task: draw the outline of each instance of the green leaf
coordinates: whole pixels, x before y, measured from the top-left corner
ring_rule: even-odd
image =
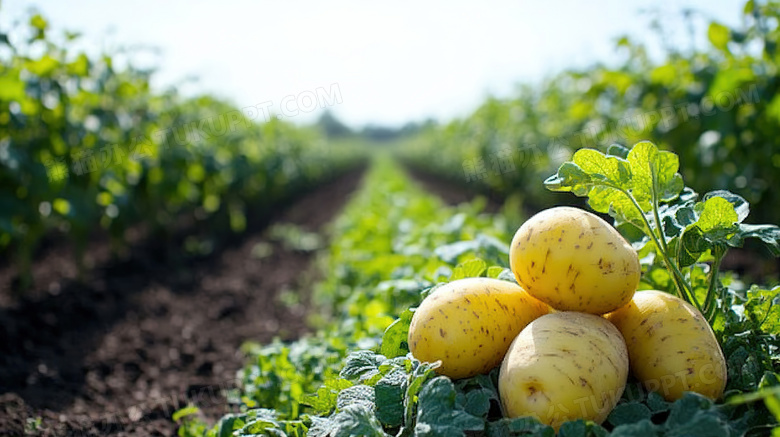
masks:
[[[381,378],[375,386],[376,412],[377,419],[384,425],[388,427],[395,427],[399,426],[403,423],[404,413],[404,396],[409,375],[397,368]]]
[[[616,406],[609,415],[607,420],[614,426],[616,426],[638,422],[645,419],[650,419],[652,414],[650,409],[646,405],[636,402],[630,402],[622,404]]]
[[[666,151],[660,151],[652,142],[644,141],[636,144],[629,153],[627,159],[630,165],[633,177],[631,183],[631,192],[646,212],[649,210],[649,206],[645,209],[644,204],[652,200],[654,192],[658,192],[659,201],[668,202],[675,199],[684,188],[682,177],[678,172],[679,166],[679,159],[676,154]]]
[[[608,435],[608,431],[596,423],[580,419],[566,422],[559,428],[558,437],[605,437]]]
[[[415,432],[416,436],[446,437],[453,436],[464,436],[466,431],[483,431],[485,421],[456,408],[456,394],[454,385],[447,377],[439,376],[426,383],[419,395],[417,421]]]
[[[647,400],[646,404],[653,413],[663,412],[669,410],[669,403],[663,399],[661,395],[656,392],[650,392],[647,396]]]
[[[455,267],[449,281],[454,281],[459,279],[483,276],[487,269],[487,263],[480,259],[476,258],[464,262]]]
[[[486,418],[487,415],[490,409],[490,401],[495,398],[494,392],[488,389],[482,388],[476,390],[472,390],[466,393],[463,405],[464,412],[465,411],[473,416]]]
[[[407,309],[402,312],[397,320],[394,321],[385,331],[383,336],[380,350],[381,354],[388,358],[392,358],[405,355],[409,352],[408,339],[408,333],[412,318],[414,314],[413,310]]]
[[[547,425],[542,424],[536,419],[529,417],[522,417],[513,419],[503,418],[497,421],[488,423],[487,430],[488,437],[517,437],[521,436],[538,437],[554,437],[555,433],[554,429]]]
[[[606,155],[609,156],[613,156],[618,157],[623,159],[627,159],[630,149],[627,148],[619,144],[612,144],[608,147]]]
[[[375,398],[374,387],[361,384],[346,388],[338,394],[336,406],[337,410],[342,410],[348,406],[355,405],[361,405],[369,409],[373,410],[375,405]]]
[[[23,99],[25,96],[25,86],[24,82],[15,77],[8,75],[0,76],[0,100],[7,101],[14,100],[18,101]]]
[[[775,287],[771,289],[763,289],[754,285],[747,293],[748,300],[744,305],[745,315],[751,323],[756,331],[763,331],[771,334],[780,335],[780,287]]]
[[[490,266],[487,271],[486,277],[491,278],[498,278],[504,271],[509,269],[507,269],[499,266]]]
[[[339,374],[341,378],[352,380],[365,377],[366,374],[374,374],[378,372],[378,369],[381,364],[386,361],[386,357],[383,356],[370,351],[363,350],[350,353],[346,360],[345,365]]]
[[[356,436],[377,437],[388,437],[381,425],[374,415],[372,410],[360,404],[346,406],[342,411],[332,417],[327,421],[317,421],[308,434],[313,437],[321,436],[338,437]]]
[[[479,247],[478,242],[474,240],[470,240],[466,241],[459,241],[437,247],[434,251],[434,254],[443,261],[450,264],[454,264],[460,256],[466,253],[474,251]]]
[[[339,378],[333,378],[326,380],[322,386],[318,388],[316,393],[305,396],[304,403],[314,408],[319,413],[330,413],[336,406],[338,396],[341,391],[354,385],[353,383],[345,379]]]
[[[188,416],[198,414],[200,410],[196,406],[190,405],[180,409],[173,413],[172,418],[173,421],[177,422],[181,419]]]
[[[621,425],[613,429],[613,430],[609,437],[649,437],[665,435],[661,427],[655,425],[649,420],[646,419],[636,423]]]
[[[728,240],[728,244],[733,247],[742,247],[746,238],[756,238],[761,240],[774,256],[780,256],[780,228],[774,225],[758,225],[740,224],[736,233]]]
[[[221,418],[216,427],[217,430],[216,435],[218,437],[231,437],[236,429],[242,428],[245,424],[246,414],[237,415],[229,414]]]
[[[668,418],[666,423],[668,428],[673,429],[677,428],[686,424],[702,410],[709,410],[713,402],[700,395],[688,392],[680,399],[673,404]]]
[[[711,22],[709,26],[707,34],[709,40],[713,45],[713,46],[722,51],[727,52],[728,50],[727,45],[730,39],[730,30],[725,26],[715,22]]]
[[[706,234],[718,230],[724,230],[729,231],[738,220],[738,216],[733,205],[725,198],[716,196],[708,198],[702,203],[696,205],[697,212],[699,212],[699,218],[695,224]]]
[[[40,59],[33,61],[27,62],[26,67],[29,71],[38,76],[43,77],[49,76],[53,71],[59,67],[59,61],[48,55],[43,55]]]

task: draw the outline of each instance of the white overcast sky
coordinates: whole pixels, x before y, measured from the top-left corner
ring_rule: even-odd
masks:
[[[648,9],[658,10],[672,31],[670,35],[676,45],[687,46],[690,42],[679,11],[687,7],[699,10],[704,17],[739,26],[743,1],[724,0],[554,1],[396,1],[384,3],[360,1],[145,0],[119,1],[97,0],[3,0],[0,12],[0,26],[5,29],[33,5],[49,19],[54,31],[73,30],[83,33],[82,44],[92,52],[121,45],[151,45],[162,49],[162,56],[154,60],[159,70],[154,83],[158,87],[179,84],[189,76],[197,76],[199,81],[179,87],[187,94],[209,92],[226,98],[241,107],[270,101],[276,109],[285,97],[337,85],[343,101],[330,108],[338,117],[354,127],[368,123],[394,125],[432,117],[445,120],[469,114],[487,95],[509,96],[517,83],[531,83],[565,68],[616,61],[615,39],[624,33],[658,47],[656,34],[650,31]],[[706,44],[706,29],[698,28],[696,45]],[[319,114],[315,111],[294,120],[307,123]]]

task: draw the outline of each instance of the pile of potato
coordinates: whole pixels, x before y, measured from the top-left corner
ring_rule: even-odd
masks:
[[[532,416],[557,429],[564,421],[581,419],[603,422],[621,397],[630,371],[648,390],[657,392],[670,401],[680,398],[685,391],[693,391],[713,399],[722,397],[726,381],[725,359],[710,326],[696,309],[681,299],[661,291],[635,291],[640,280],[641,269],[636,251],[612,226],[594,214],[576,208],[558,207],[540,212],[522,225],[513,238],[510,250],[510,265],[519,285],[491,278],[471,278],[454,281],[434,291],[422,303],[413,316],[408,339],[411,352],[419,361],[441,361],[438,373],[457,379],[488,372],[500,364],[499,391],[505,415],[509,417]]]

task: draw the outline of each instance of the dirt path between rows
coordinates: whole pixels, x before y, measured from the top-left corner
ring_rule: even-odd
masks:
[[[289,249],[280,242],[269,242],[267,224],[290,223],[310,232],[319,232],[339,212],[361,179],[362,171],[356,170],[317,188],[245,235],[235,244],[225,246],[207,256],[170,266],[152,251],[133,255],[130,259],[94,268],[88,281],[79,283],[65,279],[57,288],[30,293],[26,299],[0,307],[0,435],[24,435],[26,429],[39,428],[33,435],[138,436],[175,436],[176,425],[170,419],[172,412],[194,400],[210,420],[230,411],[222,389],[235,387],[235,376],[246,360],[238,348],[247,340],[266,342],[273,338],[294,339],[306,332],[305,304],[285,305],[278,300],[280,293],[303,287],[314,253]],[[68,253],[55,251],[35,271],[49,278],[69,269]],[[265,242],[262,259],[252,252],[260,242]],[[29,422],[40,416],[41,424]]]

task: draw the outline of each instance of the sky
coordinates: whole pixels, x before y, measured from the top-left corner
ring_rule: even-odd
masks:
[[[488,96],[509,97],[520,83],[534,83],[565,68],[584,67],[597,62],[616,63],[622,58],[615,48],[615,39],[624,34],[647,44],[658,57],[662,52],[658,35],[649,28],[653,16],[661,17],[667,38],[677,47],[706,46],[705,21],[714,20],[733,26],[740,25],[743,1],[724,0],[550,1],[416,1],[398,0],[391,2],[347,1],[155,0],[113,1],[101,0],[4,0],[0,12],[0,28],[6,29],[33,6],[44,14],[55,33],[65,30],[81,31],[80,45],[93,54],[123,46],[159,48],[159,56],[147,50],[134,55],[136,64],[158,68],[152,84],[159,89],[175,85],[186,95],[210,93],[227,99],[239,107],[257,105],[301,123],[311,122],[326,108],[352,127],[369,124],[391,126],[433,118],[443,121],[468,115]],[[685,7],[698,11],[693,43],[680,16]]]

